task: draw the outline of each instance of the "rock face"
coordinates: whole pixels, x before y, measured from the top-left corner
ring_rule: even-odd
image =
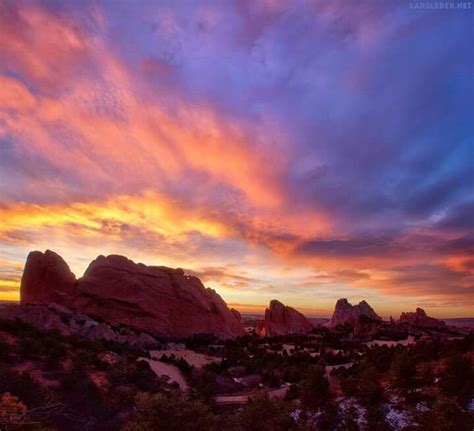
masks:
[[[243,324],[242,319],[242,317],[239,311],[233,308],[230,309],[230,310],[236,319]]]
[[[446,326],[445,322],[439,320],[428,316],[424,310],[418,307],[415,312],[402,313],[397,323],[402,324],[408,324],[414,326],[429,328],[440,328]]]
[[[311,331],[314,326],[303,314],[292,308],[287,306],[276,300],[271,300],[269,307],[265,311],[265,315],[264,320],[259,321],[255,331],[258,335],[262,336],[283,335],[297,333],[306,333]]]
[[[362,301],[357,305],[354,306],[349,303],[347,299],[343,298],[337,301],[333,315],[331,319],[328,323],[328,327],[335,327],[348,324],[354,327],[356,321],[359,316],[364,316],[372,320],[377,321],[382,321],[381,317],[377,315],[370,305],[366,301]]]
[[[205,288],[198,278],[185,275],[183,270],[137,264],[125,257],[116,255],[100,256],[91,263],[82,277],[76,280],[63,259],[54,252],[32,252],[28,257],[21,284],[21,304],[60,304],[93,316],[97,316],[113,324],[124,324],[156,335],[173,336],[187,336],[198,333],[209,333],[224,337],[233,337],[245,334],[243,324],[214,290]]]
[[[379,320],[369,317],[365,315],[361,314],[355,320],[353,328],[352,333],[354,337],[362,338],[373,337],[378,331],[380,327],[381,322]]]
[[[71,294],[74,290],[76,283],[76,277],[70,270],[66,262],[57,254],[52,251],[48,250],[44,253],[37,251],[31,252],[28,257],[24,270],[20,288],[20,294],[22,303],[43,303],[54,302],[61,303],[62,298]]]

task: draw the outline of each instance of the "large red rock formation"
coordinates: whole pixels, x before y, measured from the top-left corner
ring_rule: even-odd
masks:
[[[375,321],[382,321],[381,317],[377,315],[370,305],[365,301],[361,301],[358,305],[352,306],[345,297],[337,301],[333,315],[328,324],[329,327],[335,327],[348,324],[353,327],[354,327],[359,316],[364,316]]]
[[[283,335],[297,333],[308,333],[313,329],[314,325],[301,313],[294,309],[283,304],[277,300],[271,300],[269,307],[265,311],[265,316],[264,320],[259,321],[255,330],[258,335],[262,336]]]
[[[21,303],[45,304],[54,303],[61,304],[90,315],[98,316],[111,323],[128,325],[157,335],[176,336],[187,336],[197,333],[210,333],[225,337],[239,336],[245,333],[242,323],[215,291],[204,287],[197,277],[185,275],[184,270],[137,264],[125,257],[116,255],[100,256],[89,265],[82,278],[76,279],[63,259],[55,253],[49,250],[44,253],[38,252],[31,252],[27,259],[21,285]]]
[[[397,323],[402,324],[408,324],[414,326],[429,328],[438,328],[446,326],[445,322],[439,320],[428,316],[424,310],[418,307],[415,312],[410,312],[402,313]]]
[[[27,259],[21,282],[20,291],[21,301],[24,303],[47,303],[49,302],[60,303],[63,297],[71,294],[74,290],[76,282],[76,278],[65,261],[59,255],[52,251],[48,250],[44,253],[38,251],[34,251],[30,253]]]

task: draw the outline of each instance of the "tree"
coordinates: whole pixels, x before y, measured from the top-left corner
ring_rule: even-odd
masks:
[[[3,428],[7,429],[11,426],[15,426],[20,425],[25,423],[25,419],[27,408],[18,398],[19,397],[14,396],[7,392],[1,395],[0,400],[0,424]]]
[[[309,409],[316,409],[325,404],[328,400],[330,395],[329,386],[329,382],[325,374],[324,368],[320,366],[314,366],[309,372],[301,386],[301,401],[304,406]]]
[[[350,377],[344,377],[340,378],[340,385],[343,392],[346,396],[351,397],[356,396],[358,393],[358,388],[359,384],[358,380],[354,377],[352,376],[348,376]]]
[[[394,383],[396,387],[405,392],[414,387],[416,382],[416,367],[415,362],[411,359],[406,351],[404,351],[397,354],[392,364],[392,371],[394,379]]]
[[[464,410],[453,400],[442,396],[435,404],[433,408],[421,414],[419,421],[420,424],[419,431],[471,431],[474,427],[474,419],[473,414]]]
[[[472,363],[468,357],[460,355],[455,355],[448,360],[440,376],[439,385],[444,394],[450,397],[454,397],[464,407],[474,394],[474,373]]]
[[[173,392],[165,394],[156,394],[142,393],[137,395],[135,407],[137,419],[131,422],[124,427],[124,431],[194,431],[211,430],[216,428],[216,418],[201,401],[189,399],[181,393]]]
[[[17,396],[15,396],[7,392],[0,395],[0,430],[12,431],[16,430],[20,431],[51,431],[54,429],[46,425],[44,425],[38,416],[38,414],[50,412],[49,407],[45,405],[43,409],[37,408],[29,411],[27,407]]]
[[[358,395],[362,402],[367,405],[378,404],[383,401],[384,394],[384,390],[379,381],[379,377],[377,371],[374,366],[369,366],[361,371],[358,377]]]
[[[246,431],[252,431],[256,430],[263,431],[282,431],[291,429],[294,424],[294,420],[291,416],[292,404],[279,399],[271,400],[267,393],[261,393],[253,397],[249,401],[245,406],[242,412],[238,415],[237,426],[239,430]]]
[[[318,429],[328,431],[333,431],[337,428],[341,421],[340,413],[341,414],[337,404],[333,402],[328,402],[322,409],[321,413],[317,420],[317,425]]]
[[[420,370],[420,381],[421,385],[428,386],[434,385],[433,384],[435,380],[435,376],[433,366],[429,363],[428,362],[421,365]]]
[[[357,422],[358,413],[355,407],[351,407],[343,411],[339,415],[339,419],[340,421],[336,431],[351,431],[358,430],[359,426]]]
[[[379,405],[368,405],[366,412],[365,417],[367,424],[367,428],[372,431],[389,431],[393,429],[389,424],[386,419],[386,409]]]

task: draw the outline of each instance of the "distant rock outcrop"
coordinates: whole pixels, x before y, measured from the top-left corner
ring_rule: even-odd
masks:
[[[349,327],[353,336],[360,338],[372,337],[377,333],[382,323],[381,317],[377,315],[370,305],[365,301],[361,301],[359,304],[355,305],[350,304],[347,299],[343,298],[337,301],[333,315],[329,322],[327,323],[327,327],[334,328],[341,326]]]
[[[277,300],[271,300],[269,307],[265,311],[265,315],[264,320],[259,321],[255,331],[258,335],[263,336],[282,335],[298,333],[308,333],[313,329],[314,325],[301,313],[291,307],[286,306]]]
[[[76,279],[63,259],[55,253],[49,250],[44,253],[32,252],[27,259],[21,285],[21,304],[60,304],[87,314],[100,317],[111,324],[124,324],[156,335],[173,336],[187,336],[198,333],[207,333],[225,337],[241,336],[245,333],[241,320],[230,310],[222,299],[214,290],[206,288],[197,277],[185,275],[183,270],[157,266],[147,266],[143,264],[137,264],[125,257],[116,255],[100,256],[89,265],[82,278]]]
[[[361,301],[358,305],[352,306],[345,297],[337,301],[333,315],[327,325],[332,328],[349,324],[352,327],[354,327],[359,316],[364,316],[374,321],[382,322],[381,317],[377,315],[370,305],[365,301]]]
[[[417,308],[415,312],[410,312],[402,313],[397,323],[402,324],[407,324],[413,326],[428,328],[441,328],[446,326],[446,323],[437,319],[427,316],[426,312],[422,308]]]

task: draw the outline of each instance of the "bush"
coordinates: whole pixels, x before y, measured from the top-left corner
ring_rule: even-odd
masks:
[[[237,415],[237,429],[244,431],[252,431],[256,430],[263,431],[281,431],[291,429],[295,423],[291,415],[293,409],[293,405],[283,400],[270,400],[269,396],[265,392],[257,395],[246,404],[241,413]]]
[[[5,343],[1,342],[0,343],[0,363],[6,363],[10,362],[10,354],[11,350],[9,345]]]
[[[391,367],[394,379],[395,388],[396,387],[404,392],[414,387],[416,383],[416,366],[413,358],[409,356],[408,352],[405,351],[398,353],[395,357]]]
[[[168,394],[158,394],[154,395],[146,393],[139,394],[136,399],[135,407],[137,419],[128,423],[125,427],[123,431],[155,431],[159,430],[174,431],[194,431],[211,430],[216,429],[217,422],[215,417],[202,402],[185,397],[182,393],[176,392],[172,392]]]
[[[474,394],[474,373],[471,360],[467,357],[460,355],[455,355],[447,361],[445,366],[441,374],[439,384],[441,389],[445,395],[455,398],[461,406],[465,406]]]
[[[358,381],[358,396],[364,405],[376,405],[382,402],[384,398],[384,390],[379,381],[379,377],[377,372],[375,368],[371,367],[365,369],[360,373]]]
[[[418,431],[471,431],[474,427],[474,418],[472,413],[464,411],[455,401],[442,396],[435,404],[433,408],[421,414],[419,420],[420,426]]]

